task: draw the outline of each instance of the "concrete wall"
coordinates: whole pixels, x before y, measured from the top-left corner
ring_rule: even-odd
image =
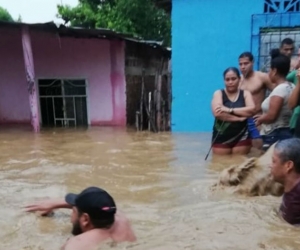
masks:
[[[224,87],[222,74],[225,69],[230,66],[238,66],[238,55],[244,51],[251,50],[251,18],[252,14],[256,14],[263,13],[264,5],[264,0],[226,0],[228,1],[220,0],[173,0],[172,15],[172,45],[173,95],[174,97],[172,115],[173,131],[212,131],[213,119],[210,106],[212,96],[214,91]]]
[[[88,105],[89,121],[91,125],[114,125],[125,126],[126,120],[125,76],[124,43],[116,41],[112,42],[107,40],[91,39],[60,38],[57,36],[49,33],[35,32],[31,32],[31,37],[36,79],[41,78],[83,78],[87,80],[88,84],[87,95],[88,93]],[[30,118],[29,104],[26,84],[20,31],[16,30],[5,30],[1,29],[2,36],[0,50],[1,55],[0,64],[2,70],[0,86],[3,94],[0,100],[0,121],[13,123],[24,122],[29,122]]]
[[[16,29],[1,29],[0,50],[0,72],[1,70],[0,85],[0,123],[26,123],[30,124],[30,119],[29,96],[27,89],[27,85],[26,81],[22,45],[21,32]]]

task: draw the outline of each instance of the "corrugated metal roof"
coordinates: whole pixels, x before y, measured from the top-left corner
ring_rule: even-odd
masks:
[[[26,23],[14,22],[8,22],[0,21],[0,27],[20,28],[25,25],[31,28],[29,29],[35,30],[54,33],[58,34],[63,37],[63,36],[79,38],[87,38],[108,39],[110,40],[115,39],[128,41],[136,43],[140,43],[162,50],[166,52],[170,52],[172,50],[169,48],[167,48],[162,45],[162,42],[156,41],[143,40],[143,39],[135,37],[131,35],[117,32],[107,29],[99,28],[95,29],[91,29],[76,27],[68,27],[61,24],[57,24],[53,22],[41,23],[30,24]]]

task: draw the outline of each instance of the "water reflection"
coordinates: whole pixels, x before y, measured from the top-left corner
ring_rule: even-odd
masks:
[[[276,214],[280,199],[272,197],[258,197],[250,198],[239,196],[234,196],[220,192],[212,193],[209,187],[216,181],[218,172],[229,164],[241,162],[244,157],[210,157],[207,161],[203,161],[210,144],[210,134],[165,134],[139,133],[113,128],[94,128],[86,130],[66,130],[62,129],[46,130],[39,134],[34,134],[28,129],[2,129],[0,133],[1,157],[1,184],[0,196],[1,202],[0,213],[1,238],[0,249],[58,249],[70,235],[69,210],[57,211],[53,218],[41,218],[33,214],[24,214],[19,207],[33,200],[61,196],[70,191],[77,192],[90,185],[100,186],[108,190],[115,198],[118,205],[131,219],[138,238],[136,243],[119,245],[113,249],[175,249],[193,249],[197,250],[226,249],[296,249],[299,244],[299,231],[281,221]],[[112,249],[109,244],[100,249]]]

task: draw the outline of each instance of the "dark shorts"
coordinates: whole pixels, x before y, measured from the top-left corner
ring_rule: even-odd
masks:
[[[230,149],[235,147],[250,146],[252,145],[251,139],[249,138],[247,139],[241,140],[237,142],[229,143],[215,143],[211,146],[214,148],[223,148]]]
[[[237,135],[232,135],[232,137],[219,135],[215,140],[215,141],[212,145],[212,147],[217,148],[224,148],[228,149],[236,147],[247,146],[251,146],[252,144],[251,140],[249,136],[249,133],[247,129],[245,129],[240,135],[236,136]]]
[[[260,139],[261,137],[260,133],[257,128],[255,124],[254,118],[248,118],[247,121],[249,134],[251,139]]]
[[[275,129],[274,131],[267,135],[263,135],[262,137],[263,141],[263,150],[265,150],[265,151],[273,144],[278,141],[291,138],[293,137],[293,134],[292,134],[290,129],[288,128],[277,128],[279,129]]]

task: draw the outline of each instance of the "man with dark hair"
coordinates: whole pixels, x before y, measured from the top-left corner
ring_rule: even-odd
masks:
[[[282,40],[280,47],[280,53],[289,57],[290,58],[292,57],[294,50],[294,41],[290,38],[286,38]]]
[[[243,52],[239,57],[239,67],[242,74],[240,84],[240,88],[243,89],[248,90],[252,95],[256,106],[255,111],[255,115],[260,114],[261,112],[261,105],[266,95],[266,90],[268,89],[271,91],[275,87],[270,80],[268,74],[258,71],[254,71],[253,67],[254,61],[253,56],[251,52]],[[261,149],[263,144],[260,134],[258,130],[255,125],[253,118],[249,118],[248,121],[248,128],[252,141],[253,146],[256,148]]]
[[[118,212],[116,205],[113,199],[105,190],[95,187],[89,187],[81,192],[80,194],[75,194],[71,193],[66,195],[64,200],[52,200],[44,201],[34,204],[25,207],[27,212],[31,212],[40,211],[42,215],[49,215],[54,209],[63,208],[72,208],[71,222],[73,226],[72,233],[75,237],[69,239],[62,248],[64,250],[87,250],[94,249],[105,241],[110,239],[116,242],[130,241],[131,242],[137,240],[126,217]]]
[[[284,187],[284,193],[281,204],[280,209],[280,213],[283,219],[289,223],[295,225],[300,225],[300,153],[300,139],[296,138],[293,138],[280,141],[275,145],[273,156],[272,155],[271,173],[275,181],[281,183]]]

